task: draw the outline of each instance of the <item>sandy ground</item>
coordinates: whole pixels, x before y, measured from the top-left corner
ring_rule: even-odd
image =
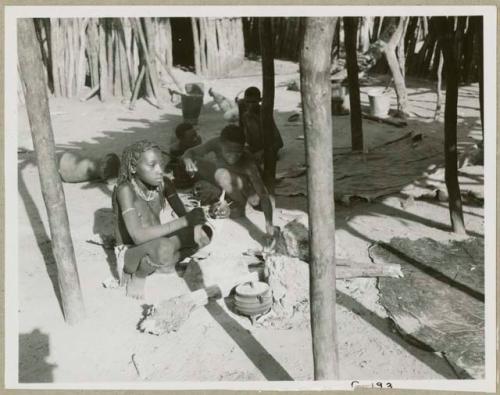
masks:
[[[75,382],[312,380],[313,370],[310,331],[309,327],[280,330],[253,327],[249,320],[230,311],[222,300],[196,310],[178,332],[158,337],[139,332],[137,326],[146,307],[160,299],[190,291],[184,280],[176,275],[154,275],[148,280],[146,301],[125,298],[123,289],[104,289],[101,283],[114,272],[113,252],[93,243],[111,232],[111,187],[101,183],[63,184],[87,316],[85,321],[74,327],[66,326],[61,312],[54,259],[51,252],[49,230],[24,105],[19,105],[19,130],[6,132],[18,134],[19,147],[29,151],[19,154],[18,213],[19,260],[18,264],[19,382]],[[337,280],[338,297],[337,314],[340,369],[342,379],[436,379],[456,377],[446,360],[435,353],[424,351],[409,344],[393,330],[384,310],[378,303],[376,279]],[[96,98],[84,103],[75,99],[51,99],[50,104],[54,133],[58,151],[75,150],[81,154],[96,157],[111,151],[118,153],[132,141],[150,138],[166,148],[176,124],[182,120],[181,109],[168,102],[160,111],[141,99],[133,112],[117,99],[102,104]],[[449,216],[446,204],[438,201],[419,201],[403,209],[400,196],[392,195],[371,203],[358,201],[336,207],[336,236],[337,254],[354,260],[369,262],[367,247],[375,240],[387,241],[394,236],[413,238],[425,236],[447,241],[453,237],[448,231]],[[278,86],[276,90],[276,121],[285,140],[285,147],[278,165],[278,171],[304,161],[304,142],[295,138],[303,133],[301,122],[289,123],[288,117],[300,109],[300,94]],[[260,246],[264,222],[262,213],[250,212],[248,221],[222,220],[210,252],[231,255]],[[443,123],[431,121],[436,97],[432,84],[424,81],[410,81],[408,85],[413,116],[409,124],[419,132],[442,138]],[[477,85],[461,87],[459,102],[459,132],[461,149],[480,136]],[[259,66],[249,62],[233,78],[204,82],[230,98],[250,84],[260,85]],[[368,149],[407,132],[387,125],[363,121]],[[307,210],[306,198],[300,197],[277,197],[276,224],[283,226],[289,218]],[[216,135],[225,122],[207,96],[200,120],[200,129],[204,140]],[[466,228],[474,234],[483,235],[483,207],[464,206]],[[350,146],[349,117],[334,117],[334,139],[337,147]],[[297,75],[298,65],[277,61],[277,85]],[[194,75],[177,71],[181,81],[193,81]],[[362,100],[366,105],[367,97],[362,93]]]

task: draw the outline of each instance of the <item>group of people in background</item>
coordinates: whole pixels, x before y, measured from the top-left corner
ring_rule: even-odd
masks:
[[[228,123],[218,136],[203,142],[196,125],[184,122],[175,127],[175,139],[169,146],[167,154],[154,142],[143,140],[134,143],[125,149],[120,160],[116,154],[108,154],[99,161],[78,158],[75,154],[65,153],[60,158],[58,169],[64,182],[76,182],[117,177],[117,182],[112,195],[112,203],[115,220],[115,228],[117,267],[121,283],[126,285],[127,296],[143,299],[145,279],[153,272],[173,272],[177,263],[212,241],[214,232],[202,207],[216,203],[222,198],[230,205],[230,218],[244,217],[247,204],[264,213],[267,240],[271,241],[277,231],[273,223],[273,201],[262,179],[262,167],[265,133],[273,133],[273,150],[277,153],[284,145],[276,125],[271,131],[262,130],[260,122],[261,100],[260,90],[255,87],[246,88],[243,99],[235,99],[235,105],[230,105],[227,100],[210,89],[209,93],[222,110]],[[179,196],[177,190],[193,190],[201,206],[188,211]],[[169,220],[162,223],[159,216],[162,211],[167,211]],[[216,160],[207,158],[212,153]]]

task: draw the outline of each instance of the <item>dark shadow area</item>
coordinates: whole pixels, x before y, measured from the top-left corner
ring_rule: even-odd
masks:
[[[337,303],[364,319],[364,320],[404,349],[420,361],[429,367],[437,373],[448,379],[457,379],[457,376],[452,368],[446,360],[432,353],[430,349],[418,350],[412,343],[421,347],[426,347],[415,339],[405,339],[393,331],[393,325],[390,319],[380,317],[370,310],[365,307],[353,298],[337,290]]]
[[[194,49],[193,32],[191,22],[191,18],[175,17],[170,19],[172,35],[172,54],[174,66],[178,66],[192,70],[194,69]]]
[[[112,208],[102,208],[95,211],[94,216],[93,234],[98,235],[102,241],[101,246],[106,255],[106,260],[108,264],[110,272],[116,280],[120,278],[117,270],[117,259],[114,250],[115,241],[114,234],[114,216]]]
[[[233,219],[234,223],[235,222],[247,230],[250,237],[262,245],[264,244],[266,234],[255,224],[248,218],[247,217],[243,217],[241,218]]]
[[[46,359],[50,354],[50,345],[49,336],[43,333],[38,329],[34,329],[31,333],[19,334],[19,352],[18,379],[20,383],[49,383],[54,382],[53,371],[58,365],[46,363]]]
[[[19,163],[18,182],[18,191],[22,200],[39,249],[42,254],[48,276],[50,280],[61,311],[61,314],[64,315],[62,304],[62,299],[58,281],[58,271],[52,247],[51,240],[45,229],[45,226],[41,218],[40,213],[25,183],[22,170],[30,163],[32,163],[32,159],[28,159]],[[29,155],[34,155],[34,153],[30,153]]]
[[[248,330],[243,327],[222,308],[215,300],[211,300],[205,307],[210,314],[240,348],[267,380],[272,381],[292,381],[293,379],[281,365],[259,342]],[[198,282],[189,278],[183,277],[191,291],[205,287],[204,281]],[[201,272],[199,265],[196,261],[193,261],[189,264],[199,266],[193,270],[196,272]]]

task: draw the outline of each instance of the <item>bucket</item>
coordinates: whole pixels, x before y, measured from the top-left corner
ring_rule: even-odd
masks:
[[[186,94],[181,96],[182,113],[184,121],[196,125],[200,114],[203,103],[204,88],[202,83],[190,83],[185,85]]]
[[[388,94],[384,93],[385,89],[383,88],[372,88],[367,93],[369,98],[370,108],[370,115],[381,118],[387,118],[390,106],[390,97]]]

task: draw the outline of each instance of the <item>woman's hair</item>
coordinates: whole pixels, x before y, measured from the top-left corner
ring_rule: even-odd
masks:
[[[141,154],[152,149],[156,149],[161,151],[160,147],[157,144],[147,140],[140,140],[130,145],[125,148],[122,154],[121,166],[119,171],[117,183],[118,185],[124,182],[133,180],[134,175],[131,171],[131,166],[136,166]]]
[[[125,182],[129,182],[133,180],[134,175],[131,171],[131,166],[136,166],[141,154],[152,149],[162,150],[157,144],[147,140],[140,140],[130,145],[125,148],[122,154],[122,159],[117,181],[117,186]],[[164,196],[164,186],[160,184],[159,190],[160,196]],[[113,206],[115,205],[116,193],[116,187],[113,196]],[[163,208],[165,205],[164,199],[160,199]]]

